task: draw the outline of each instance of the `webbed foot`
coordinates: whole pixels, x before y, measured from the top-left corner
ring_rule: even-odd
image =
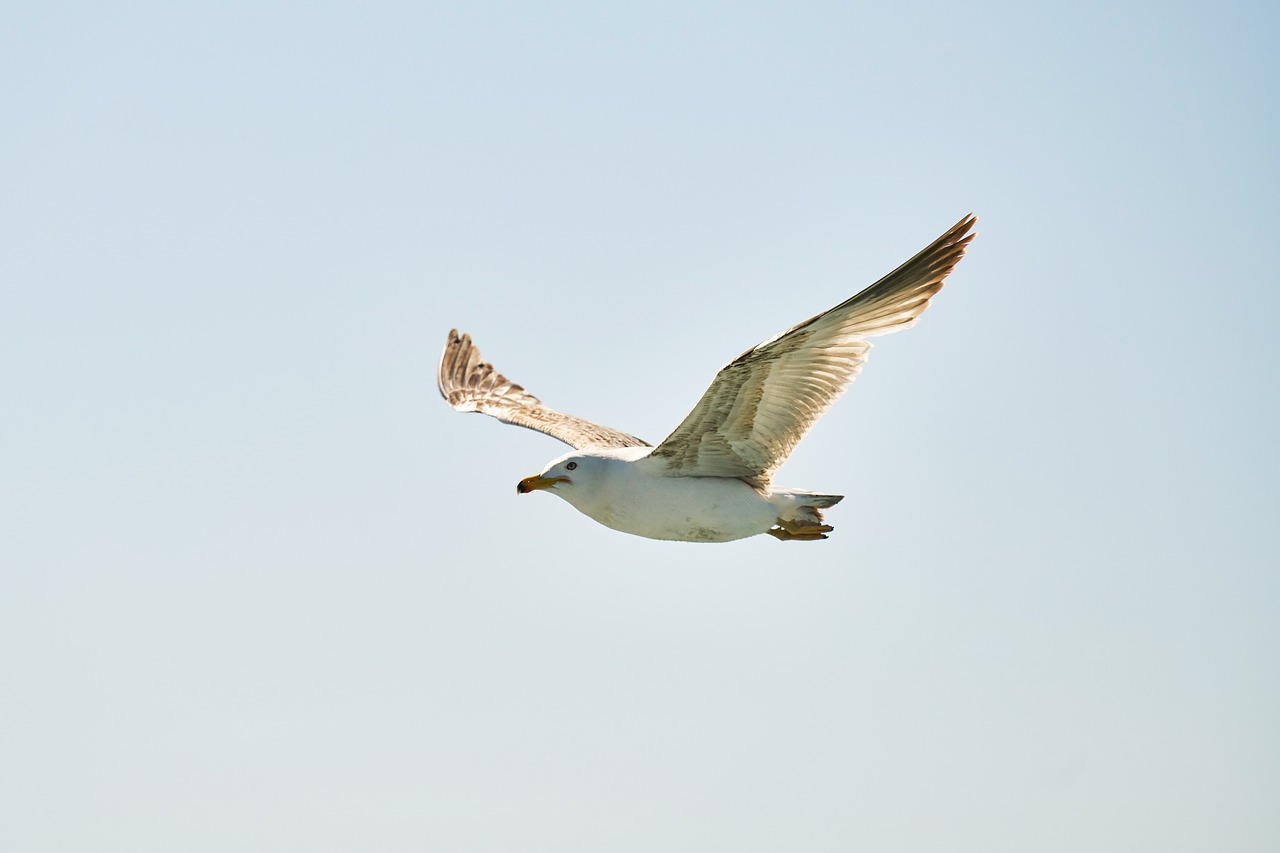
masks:
[[[824,534],[832,532],[834,527],[824,524],[807,524],[802,522],[788,521],[781,519],[777,519],[777,526],[769,529],[766,532],[781,541],[815,541],[829,538]]]

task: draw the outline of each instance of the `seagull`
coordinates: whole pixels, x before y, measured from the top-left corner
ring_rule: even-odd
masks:
[[[697,542],[726,542],[766,533],[782,541],[824,540],[834,528],[824,523],[822,511],[837,504],[844,496],[772,487],[772,477],[806,433],[858,374],[872,346],[866,339],[912,327],[966,251],[977,218],[971,213],[899,268],[847,300],[744,352],[721,369],[698,403],[670,435],[654,447],[635,436],[545,407],[539,399],[486,364],[468,335],[450,330],[438,367],[438,390],[454,410],[487,414],[503,422],[542,432],[575,448],[517,484],[518,495],[546,490],[597,522],[618,531],[652,539]]]

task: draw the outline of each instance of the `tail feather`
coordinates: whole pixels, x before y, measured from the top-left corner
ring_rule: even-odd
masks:
[[[826,495],[814,493],[803,493],[803,499],[801,503],[807,506],[811,506],[817,508],[829,508],[839,503],[845,497],[842,495]]]
[[[770,493],[770,500],[778,510],[778,518],[783,521],[791,521],[818,524],[823,520],[819,510],[834,506],[843,499],[843,495],[829,495],[803,490],[779,490]]]

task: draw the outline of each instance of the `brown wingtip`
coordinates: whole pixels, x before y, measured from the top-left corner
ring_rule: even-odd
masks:
[[[977,214],[970,212],[930,245],[901,267],[895,273],[921,261],[931,265],[934,276],[933,284],[930,289],[934,293],[941,289],[946,278],[964,256],[970,244],[978,233],[972,229],[978,220]]]
[[[448,334],[437,368],[437,387],[444,400],[449,401],[449,389],[446,385],[452,385],[456,380],[455,373],[459,352],[469,344],[466,335],[460,335],[455,327]]]
[[[952,227],[946,236],[951,238],[950,242],[960,247],[962,252],[979,232],[972,230],[978,219],[977,213],[970,212]]]
[[[452,405],[456,403],[456,393],[474,381],[474,374],[477,370],[484,371],[487,366],[480,363],[479,354],[472,343],[469,333],[459,333],[456,328],[449,331],[437,368],[437,385],[442,397]]]
[[[477,401],[494,396],[518,397],[526,403],[539,404],[539,400],[518,384],[510,381],[496,371],[492,364],[482,361],[479,350],[473,343],[469,334],[452,329],[447,337],[437,370],[437,385],[441,395],[450,406],[461,411],[477,411],[476,405]]]

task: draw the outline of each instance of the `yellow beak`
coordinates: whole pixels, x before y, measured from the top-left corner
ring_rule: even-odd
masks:
[[[517,485],[517,494],[525,494],[537,490],[548,489],[562,482],[570,482],[569,478],[565,477],[545,477],[538,475],[523,478]]]

